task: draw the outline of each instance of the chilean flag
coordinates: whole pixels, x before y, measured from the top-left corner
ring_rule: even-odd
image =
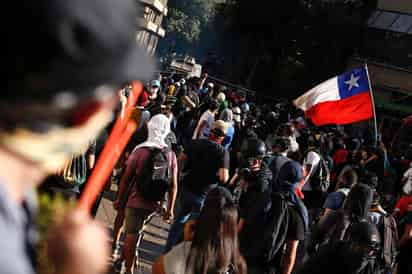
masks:
[[[336,124],[343,125],[370,119],[374,116],[373,103],[371,95],[371,88],[369,84],[369,79],[366,67],[355,69],[326,81],[315,87],[298,98],[294,102],[295,106],[305,112],[306,117],[310,118],[315,125],[318,126],[329,124]]]

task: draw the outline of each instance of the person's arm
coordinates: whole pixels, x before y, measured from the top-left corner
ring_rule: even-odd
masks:
[[[197,129],[195,139],[199,139],[201,133],[203,129],[206,125],[206,121],[205,120],[201,120],[199,123],[199,125]]]
[[[181,153],[180,151],[178,158],[178,162],[177,164],[179,169],[179,173],[181,173],[183,169],[184,170],[187,160],[187,155],[182,151]]]
[[[219,171],[219,179],[221,183],[225,184],[229,179],[229,170],[226,168],[220,168]]]
[[[164,265],[164,256],[160,256],[160,257],[156,259],[152,267],[152,274],[165,274]]]
[[[125,194],[128,187],[129,181],[129,179],[133,173],[133,172],[135,168],[135,161],[131,161],[127,166],[125,172],[120,181],[119,188],[116,199],[113,204],[114,208],[117,209],[119,205],[121,199]],[[133,154],[132,154],[128,157],[132,157]]]
[[[94,168],[95,164],[95,154],[89,154],[87,158],[87,166],[89,170],[92,170]]]
[[[192,109],[196,107],[196,104],[191,100],[189,96],[184,96],[183,95],[182,100],[189,105]]]
[[[284,274],[291,274],[293,270],[295,263],[297,251],[298,246],[299,242],[298,240],[288,240],[286,243],[286,248],[285,252],[282,257],[281,268],[281,273]]]
[[[312,165],[308,164],[305,164],[304,168],[305,170],[304,174],[305,174],[304,180],[305,182],[306,183],[310,177],[310,176],[312,172]]]
[[[330,213],[334,211],[334,210],[329,208],[325,208],[322,213],[321,215],[321,219],[322,218],[326,216]]]
[[[225,184],[229,179],[229,174],[230,158],[229,154],[227,150],[225,150],[223,156],[221,169],[220,167],[219,172],[219,179],[221,183]]]
[[[240,218],[239,221],[237,229],[238,229],[238,233],[240,233],[243,229],[245,221],[243,218]]]
[[[236,172],[233,176],[229,182],[229,186],[231,186],[235,185],[236,182],[239,177],[237,171]]]
[[[93,169],[95,165],[96,145],[96,140],[95,140],[91,142],[88,149],[86,153],[87,168],[90,170],[92,170]]]
[[[170,222],[173,220],[174,216],[174,212],[175,204],[178,188],[178,165],[176,159],[175,160],[174,158],[175,165],[173,166],[172,173],[173,171],[172,178],[172,184],[171,189],[169,192],[169,202],[168,206],[167,211],[164,217],[165,221]],[[175,158],[175,156],[173,152],[173,157]]]
[[[405,229],[403,234],[400,240],[400,246],[402,246],[406,244],[411,238],[412,240],[412,224],[409,224],[405,226]]]

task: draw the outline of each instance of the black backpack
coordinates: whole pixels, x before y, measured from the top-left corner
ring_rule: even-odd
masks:
[[[288,229],[289,221],[289,206],[285,196],[281,193],[275,192],[272,195],[271,207],[270,208],[266,215],[265,222],[265,227],[264,232],[261,238],[263,242],[263,260],[267,263],[272,261],[285,243]]]
[[[311,175],[310,180],[310,184],[313,190],[318,191],[325,193],[327,192],[330,186],[330,171],[326,162],[322,155],[318,165],[318,166],[313,174]]]
[[[145,163],[142,174],[136,176],[136,187],[138,192],[147,200],[156,202],[164,199],[165,195],[169,190],[171,186],[171,179],[169,167],[169,162],[166,151],[154,148],[149,148],[150,152],[150,156]]]

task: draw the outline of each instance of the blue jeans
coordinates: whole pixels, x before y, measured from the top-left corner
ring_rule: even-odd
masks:
[[[203,206],[206,196],[204,195],[199,196],[183,188],[181,195],[179,199],[179,206],[173,223],[170,228],[168,237],[164,253],[166,253],[169,251],[183,239],[183,233],[184,225],[189,219],[193,214],[199,214]]]

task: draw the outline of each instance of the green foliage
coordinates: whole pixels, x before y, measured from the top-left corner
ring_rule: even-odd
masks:
[[[190,17],[180,10],[176,9],[171,9],[169,12],[170,19],[168,20],[167,29],[167,34],[174,34],[188,43],[191,43],[199,40],[200,30],[200,26],[201,24],[198,18],[194,18]]]
[[[37,247],[38,263],[38,269],[37,273],[46,274],[51,274],[55,273],[54,269],[52,265],[49,261],[48,248],[48,243],[47,241],[49,230],[53,225],[62,221],[67,212],[75,207],[75,202],[70,200],[70,201],[65,200],[62,195],[58,194],[53,198],[46,194],[38,194],[38,213],[36,222],[40,236],[40,240]]]
[[[169,9],[169,13],[166,19],[165,25],[167,30],[166,35],[166,42],[168,45],[169,51],[172,47],[174,52],[176,50],[182,53],[186,53],[186,52],[196,48],[200,43],[201,45],[202,34],[208,31],[209,27],[215,16],[215,5],[223,0],[172,0],[168,2]]]

